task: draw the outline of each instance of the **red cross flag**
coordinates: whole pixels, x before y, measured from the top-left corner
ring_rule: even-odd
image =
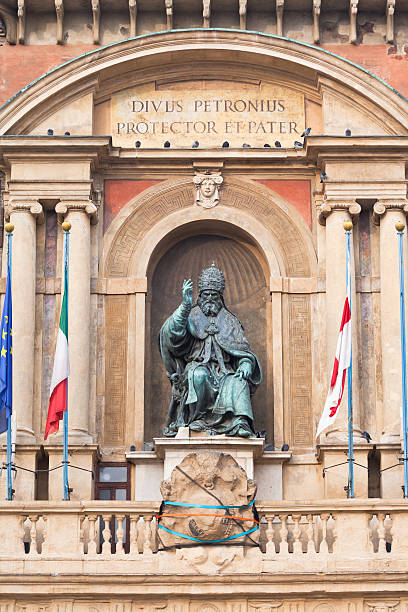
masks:
[[[316,439],[322,431],[334,423],[343,395],[345,384],[346,373],[351,363],[352,341],[351,316],[350,303],[350,282],[347,282],[347,293],[344,305],[337,345],[334,363],[329,390],[321,418],[317,430]],[[350,263],[348,261],[347,277],[350,281]]]

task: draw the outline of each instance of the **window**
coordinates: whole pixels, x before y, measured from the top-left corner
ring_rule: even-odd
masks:
[[[96,500],[107,501],[123,501],[130,500],[130,464],[126,463],[108,462],[98,463],[95,493]],[[118,524],[114,515],[110,522],[110,529],[112,534],[115,534],[111,541],[111,547],[112,553],[116,553],[116,544],[117,540],[116,535]],[[126,516],[124,523],[124,538],[125,552],[129,552],[129,517]],[[104,528],[104,522],[100,516],[100,542],[103,543],[102,532]]]

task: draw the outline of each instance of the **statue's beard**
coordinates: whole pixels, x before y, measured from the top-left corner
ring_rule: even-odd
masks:
[[[201,309],[206,316],[216,316],[222,308],[222,302],[220,298],[216,299],[217,300],[210,299],[198,298],[198,304]]]

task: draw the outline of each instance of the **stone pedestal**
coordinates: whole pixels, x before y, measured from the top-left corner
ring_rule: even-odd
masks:
[[[216,436],[206,436],[191,434],[187,427],[179,430],[177,438],[158,438],[154,439],[155,452],[139,451],[126,453],[126,458],[134,464],[134,501],[142,501],[146,500],[161,501],[160,486],[161,481],[170,477],[172,471],[189,453],[202,450],[212,450],[230,454],[245,471],[248,477],[256,481],[258,488],[256,499],[263,500],[283,499],[282,474],[282,464],[291,458],[291,452],[264,451],[264,438],[247,438],[229,437],[224,435]]]
[[[385,499],[403,499],[403,494],[404,470],[403,463],[399,463],[399,458],[403,456],[402,450],[399,444],[383,444],[377,445],[377,449],[381,452],[381,492],[381,497]]]
[[[16,472],[12,472],[12,487],[15,491],[13,499],[15,501],[31,502],[34,498],[35,494],[35,475],[34,471],[36,466],[36,453],[39,449],[34,445],[16,445],[15,463],[18,468]],[[7,496],[7,480],[6,469],[4,469],[1,475],[0,499],[3,503]],[[0,457],[2,464],[7,461],[7,453],[6,440],[4,439]]]
[[[68,460],[71,464],[68,468],[68,479],[69,485],[72,490],[69,498],[73,501],[94,499],[94,481],[92,478],[92,471],[95,475],[95,466],[97,458],[97,445],[79,446],[69,445]],[[63,498],[63,467],[49,472],[49,500],[56,501],[61,501]],[[47,447],[46,449],[49,455],[49,469],[51,470],[61,464],[62,460],[62,446]]]
[[[319,450],[319,456],[321,463],[322,469],[329,468],[325,473],[324,484],[324,498],[337,498],[348,497],[344,487],[348,485],[348,474],[349,466],[347,460],[347,445],[341,444],[329,444],[327,445],[322,445]],[[368,458],[368,453],[373,446],[366,444],[354,444],[354,496],[360,498],[368,498],[368,472],[367,468]]]

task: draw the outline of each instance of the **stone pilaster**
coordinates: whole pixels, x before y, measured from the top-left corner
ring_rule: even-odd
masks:
[[[401,376],[400,312],[399,303],[400,291],[399,284],[398,243],[395,225],[398,222],[406,223],[406,215],[408,211],[408,204],[406,200],[378,200],[374,206],[373,213],[375,223],[380,226],[380,268],[381,290],[381,336],[382,358],[383,409],[382,442],[400,442],[401,428],[401,413],[402,399]]]
[[[69,333],[70,373],[68,398],[69,406],[69,429],[70,441],[78,443],[90,442],[89,429],[90,373],[90,263],[91,256],[90,233],[90,221],[96,219],[97,208],[90,200],[63,200],[56,205],[56,212],[71,224],[69,262],[69,275],[70,279],[68,308],[69,314]]]
[[[326,320],[327,356],[327,383],[325,387],[327,393],[333,366],[346,291],[346,246],[345,233],[343,225],[346,220],[356,222],[361,211],[360,205],[354,201],[339,201],[325,200],[320,208],[319,222],[326,227],[326,308],[327,316]],[[356,308],[354,248],[352,241],[351,246],[351,295],[353,354],[352,362],[353,372],[353,411],[355,436],[357,439],[360,429],[358,367],[357,349],[356,318],[353,314]],[[347,402],[347,381],[345,390],[335,423],[331,429],[326,430],[328,441],[341,442],[346,441],[348,435]],[[322,400],[322,410],[324,404],[325,396]]]
[[[16,441],[21,444],[33,442],[33,407],[34,371],[35,308],[36,282],[36,222],[43,222],[43,210],[41,204],[36,200],[10,198],[6,211],[6,216],[14,226],[12,250],[12,284],[13,306],[13,413],[16,419]]]

